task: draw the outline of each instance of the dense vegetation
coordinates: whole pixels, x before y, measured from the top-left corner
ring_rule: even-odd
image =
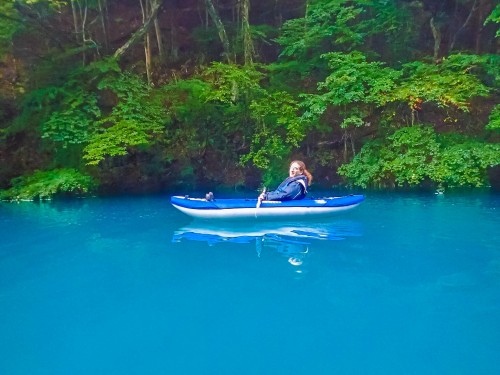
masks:
[[[269,186],[282,178],[290,158],[304,159],[320,185],[350,184],[363,187],[428,186],[444,188],[462,186],[478,187],[498,183],[500,114],[500,7],[495,0],[182,0],[5,0],[0,3],[0,175],[0,198],[15,199],[46,198],[58,193],[120,192],[227,187],[255,188],[262,183]]]

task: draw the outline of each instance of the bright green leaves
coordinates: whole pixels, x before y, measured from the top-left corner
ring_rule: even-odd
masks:
[[[283,25],[281,34],[276,40],[283,48],[281,56],[310,62],[323,53],[335,51],[370,50],[370,46],[375,50],[380,47],[390,45],[386,47],[400,54],[411,48],[410,43],[417,33],[411,28],[414,24],[411,20],[411,6],[403,2],[388,0],[318,0],[307,2],[305,17],[289,20]],[[380,43],[379,47],[370,45],[375,37],[380,41],[386,38],[386,43]]]
[[[56,9],[69,4],[70,0],[24,0],[25,3],[30,5],[39,4],[46,4],[48,7]]]
[[[188,80],[182,80],[170,83],[162,88],[164,99],[167,104],[167,113],[171,121],[181,122],[187,125],[191,125],[202,120],[204,117],[209,118],[214,116],[207,104],[207,99],[214,94],[211,90],[211,85],[199,79],[190,79]]]
[[[164,130],[167,116],[165,107],[159,94],[152,90],[140,77],[130,74],[121,74],[117,79],[102,80],[97,88],[104,90],[109,90],[117,97],[117,104],[113,106],[110,114],[101,118],[95,131],[89,139],[84,151],[84,157],[89,165],[96,165],[107,156],[127,155],[127,147],[151,144],[154,133],[160,133]]]
[[[491,22],[495,23],[500,24],[500,4],[498,5],[496,5],[492,12],[485,21],[484,23],[485,25]],[[496,32],[496,37],[500,37],[500,27]]]
[[[406,102],[411,106],[415,105],[415,100],[433,103],[439,107],[454,107],[463,111],[468,111],[470,100],[476,97],[488,96],[490,89],[481,82],[478,77],[473,71],[475,68],[479,69],[485,62],[483,57],[474,55],[451,55],[439,64],[419,62],[406,63],[403,68],[404,78],[401,82],[398,89],[394,92],[394,96],[399,99]]]
[[[373,186],[415,186],[427,180],[432,181],[443,187],[472,186],[479,187],[487,185],[487,168],[500,164],[500,144],[489,144],[463,136],[453,135],[437,135],[431,127],[414,126],[402,128],[383,140],[368,142],[356,156],[351,163],[339,167],[339,174],[345,176],[355,185],[364,187]]]
[[[104,125],[104,130],[111,125],[117,124],[123,121],[127,121],[133,123],[147,131],[157,132],[162,130],[165,122],[166,112],[161,93],[154,90],[139,76],[129,73],[123,73],[116,78],[106,79],[102,80],[97,87],[101,90],[109,90],[112,94],[116,95],[116,103],[112,108],[111,113],[100,120],[100,123]]]
[[[203,73],[204,79],[212,85],[213,91],[208,92],[207,100],[212,101],[216,101],[227,104],[234,103],[240,100],[247,100],[259,94],[262,90],[259,83],[265,76],[251,66],[241,66],[230,64],[214,63]]]
[[[0,2],[0,61],[2,60],[3,54],[11,49],[12,45],[12,38],[15,33],[23,27],[22,21],[14,7],[14,1],[5,0]]]
[[[408,63],[400,70],[387,67],[382,62],[369,62],[361,52],[355,51],[348,53],[330,53],[322,55],[328,62],[330,73],[324,81],[318,83],[319,94],[304,95],[305,101],[301,104],[305,109],[303,118],[312,121],[319,119],[330,107],[341,117],[340,127],[364,125],[364,118],[376,108],[385,107],[392,102],[402,102],[414,109],[425,103],[430,103],[442,108],[451,107],[464,111],[468,111],[471,99],[488,96],[491,89],[481,82],[479,75],[491,70],[487,57],[472,55],[453,55],[438,64],[419,62]]]
[[[107,156],[127,155],[127,148],[142,145],[149,145],[153,140],[153,135],[163,132],[168,117],[159,90],[154,90],[138,76],[128,73],[120,73],[117,64],[112,60],[101,60],[82,69],[75,70],[63,87],[50,89],[44,99],[54,108],[42,126],[43,138],[52,140],[59,146],[64,148],[72,144],[84,144],[83,157],[89,165],[96,165]]]
[[[280,165],[282,160],[288,157],[293,149],[299,147],[307,132],[307,127],[298,116],[299,109],[296,101],[289,93],[270,89],[263,84],[267,72],[258,70],[258,64],[243,66],[231,64],[214,63],[201,74],[199,78],[171,83],[163,88],[168,109],[168,114],[172,122],[168,130],[170,136],[175,137],[176,142],[168,145],[171,150],[177,150],[172,158],[181,161],[188,157],[200,159],[200,154],[207,158],[214,154],[241,160],[239,165],[250,163],[269,174],[273,166]],[[211,171],[206,171],[205,175],[210,175]]]
[[[250,106],[251,116],[255,121],[255,128],[252,137],[250,152],[242,157],[242,162],[252,161],[257,167],[264,170],[270,167],[272,161],[284,159],[290,152],[293,147],[298,147],[301,140],[305,137],[307,130],[299,120],[297,114],[298,108],[297,103],[290,95],[285,92],[277,92],[273,93],[268,93],[259,98],[253,100]]]
[[[205,72],[204,76],[212,86],[212,90],[208,91],[206,99],[213,104],[223,106],[227,124],[233,124],[232,128],[241,130],[245,138],[251,138],[250,150],[240,158],[243,163],[251,162],[260,169],[267,169],[272,161],[279,160],[289,155],[292,147],[298,147],[299,143],[305,136],[305,131],[297,116],[297,104],[290,94],[283,92],[272,92],[261,85],[264,74],[256,70],[254,66],[239,66],[216,63]],[[234,124],[234,119],[243,124],[243,128]]]
[[[397,185],[401,186],[405,184],[411,185],[415,185],[423,181],[430,173],[437,154],[438,154],[439,146],[436,139],[436,135],[433,129],[429,127],[407,127],[399,130],[387,138],[390,146],[386,148],[383,158],[385,162],[384,168],[388,176],[393,176]]]
[[[104,75],[119,74],[122,72],[116,59],[110,57],[106,57],[101,60],[97,60],[86,66],[81,69],[92,77],[101,77]]]
[[[331,43],[339,45],[344,45],[350,48],[361,44],[363,40],[363,25],[359,22],[354,22],[363,11],[363,6],[366,2],[358,1],[334,0],[327,1],[314,1],[309,4],[304,18],[294,19],[287,21],[282,28],[282,34],[277,40],[284,48],[281,54],[283,56],[292,56],[299,59],[306,57],[309,51],[321,52],[325,45],[331,47]],[[332,49],[326,46],[327,50]]]
[[[224,127],[220,124],[224,123],[223,106],[213,105],[206,99],[214,94],[210,83],[194,78],[187,80],[182,80],[170,83],[161,89],[166,106],[167,118],[171,124],[166,130],[166,136],[162,143],[168,158],[174,160],[186,166],[187,170],[193,170],[187,166],[209,147],[216,147],[221,149],[225,139],[223,132]]]
[[[8,190],[0,191],[0,199],[7,200],[23,200],[46,199],[51,199],[54,195],[65,194],[76,195],[87,194],[95,188],[95,183],[91,177],[85,175],[74,169],[67,168],[44,171],[35,171],[32,175],[19,177],[12,180],[12,187]]]
[[[87,160],[89,165],[96,165],[107,156],[122,156],[127,154],[127,148],[132,146],[147,145],[150,140],[150,136],[145,130],[141,128],[137,122],[131,121],[124,120],[114,123],[112,127],[107,128],[103,131],[97,133],[91,138],[89,143],[85,148],[83,158]]]
[[[400,129],[383,141],[372,141],[367,143],[351,163],[340,167],[338,173],[346,177],[356,185],[364,187],[372,186],[409,185],[416,185],[429,175],[432,164],[439,148],[434,131],[429,127],[409,127]]]
[[[491,130],[500,131],[500,104],[497,104],[493,109],[489,117],[489,122],[486,127],[486,129]]]
[[[361,52],[355,51],[350,53],[329,53],[322,56],[327,60],[331,74],[322,82],[318,83],[318,90],[320,94],[304,95],[305,99],[303,105],[306,109],[303,118],[313,122],[326,111],[329,106],[337,108],[342,116],[341,126],[346,127],[350,125],[360,126],[364,123],[363,118],[369,106],[378,107],[386,104],[394,99],[393,94],[402,72],[386,67],[381,62],[368,62]]]
[[[500,144],[489,144],[462,136],[456,135],[442,135],[438,137],[441,147],[439,157],[436,162],[431,178],[439,184],[443,186],[453,187],[462,186],[467,186],[480,187],[487,186],[488,181],[487,172],[487,168],[500,164]]]
[[[95,132],[96,128],[96,122],[101,113],[97,103],[97,96],[95,93],[86,91],[78,87],[67,87],[59,91],[56,100],[59,98],[59,103],[60,109],[53,112],[43,126],[43,138],[49,138],[56,142],[61,142],[63,147],[67,147],[68,144],[79,144],[87,142],[91,134]]]

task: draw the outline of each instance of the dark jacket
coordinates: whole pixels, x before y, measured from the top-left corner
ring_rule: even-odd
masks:
[[[276,190],[269,192],[265,194],[265,200],[275,200],[280,201],[293,200],[297,200],[302,199],[306,196],[307,192],[308,181],[306,175],[302,175],[294,177],[289,177],[280,184]]]

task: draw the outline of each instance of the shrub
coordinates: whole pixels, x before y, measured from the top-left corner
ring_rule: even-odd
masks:
[[[50,199],[55,196],[67,194],[72,195],[80,195],[89,193],[96,186],[91,176],[84,175],[75,169],[64,168],[62,169],[56,169],[48,171],[36,171],[31,175],[18,177],[12,180],[12,186],[9,190],[0,191],[0,199],[13,201],[20,200]]]
[[[437,135],[432,127],[424,126],[414,126],[400,129],[395,132],[384,140],[375,140],[367,143],[351,163],[340,166],[338,173],[345,177],[355,185],[363,187],[404,186],[417,186],[425,181],[430,181],[441,187],[450,187],[467,186],[482,187],[488,185],[487,168],[500,164],[500,145],[486,143],[482,141],[455,134],[451,135]]]

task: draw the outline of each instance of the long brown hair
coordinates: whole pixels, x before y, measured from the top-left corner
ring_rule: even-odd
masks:
[[[299,160],[295,160],[290,163],[290,167],[293,163],[297,163],[299,165],[301,173],[305,175],[307,177],[308,181],[308,185],[310,186],[312,182],[313,178],[313,177],[310,172],[306,169],[306,166],[304,162]]]

